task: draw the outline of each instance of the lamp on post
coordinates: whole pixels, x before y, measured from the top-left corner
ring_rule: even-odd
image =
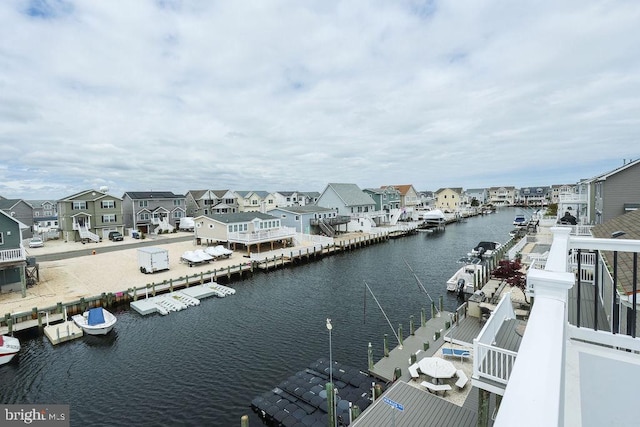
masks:
[[[327,317],[326,322],[326,326],[329,332],[329,365],[330,387],[327,388],[327,401],[329,412],[329,426],[333,427],[337,425],[337,419],[335,407],[335,396],[333,380],[332,342],[331,341],[331,336],[332,328],[331,319]]]

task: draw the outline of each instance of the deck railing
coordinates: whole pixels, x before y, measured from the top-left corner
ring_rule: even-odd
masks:
[[[513,307],[510,293],[506,293],[502,298],[483,328],[477,338],[474,339],[473,378],[475,380],[489,379],[506,385],[516,358],[517,353],[495,346],[497,334],[506,320],[515,319],[516,317]]]
[[[9,262],[21,261],[26,259],[25,254],[24,248],[22,246],[19,248],[3,250],[0,250],[0,263]]]
[[[234,232],[228,233],[228,241],[233,242],[247,244],[294,237],[296,234],[296,229],[291,227],[282,227],[277,229],[263,230],[252,232]]]

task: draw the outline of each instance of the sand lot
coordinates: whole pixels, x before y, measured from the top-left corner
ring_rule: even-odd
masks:
[[[152,274],[142,274],[139,270],[136,247],[109,252],[100,250],[107,247],[121,245],[123,242],[103,241],[99,243],[83,245],[77,242],[68,242],[52,240],[47,242],[43,248],[26,249],[28,258],[35,256],[37,261],[39,255],[80,250],[95,250],[95,255],[80,256],[54,261],[38,261],[40,280],[36,285],[27,288],[27,296],[23,298],[20,291],[0,294],[0,314],[31,311],[35,307],[41,308],[54,306],[59,302],[71,302],[83,297],[99,296],[103,293],[112,293],[121,292],[133,287],[140,287],[149,283],[172,279],[195,274],[201,271],[209,271],[247,262],[243,252],[235,252],[229,259],[219,260],[191,267],[179,260],[184,251],[190,251],[200,248],[192,241],[176,241],[176,237],[184,237],[183,233],[159,238],[153,246],[169,250],[170,269]],[[127,237],[124,243],[131,243],[136,241]]]

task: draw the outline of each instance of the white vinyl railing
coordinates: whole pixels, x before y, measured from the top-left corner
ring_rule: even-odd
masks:
[[[253,243],[274,240],[280,238],[290,238],[296,236],[296,229],[292,227],[282,227],[277,229],[263,230],[251,232],[234,232],[228,233],[228,240],[234,242],[246,244],[247,243]]]
[[[0,250],[0,262],[9,262],[25,260],[25,250],[21,247],[19,248],[3,250]]]
[[[490,379],[505,385],[507,384],[517,356],[516,352],[480,343],[474,343],[474,376],[477,371],[482,379]]]

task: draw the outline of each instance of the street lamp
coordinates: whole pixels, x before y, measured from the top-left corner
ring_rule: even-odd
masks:
[[[337,418],[335,400],[335,395],[334,388],[332,370],[333,372],[332,352],[332,348],[331,335],[332,328],[331,319],[327,317],[326,322],[326,326],[329,332],[329,348],[330,352],[329,359],[329,367],[330,383],[331,385],[330,390],[332,395],[331,400],[333,416],[333,425],[337,425]]]

